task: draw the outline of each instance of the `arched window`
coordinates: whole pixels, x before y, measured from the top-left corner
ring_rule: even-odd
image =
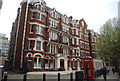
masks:
[[[38,54],[35,54],[33,55],[34,59],[34,68],[41,68],[41,59],[44,57],[42,55],[37,53]]]
[[[36,4],[34,7],[39,10],[42,11],[44,11],[45,10],[43,5],[40,4]]]

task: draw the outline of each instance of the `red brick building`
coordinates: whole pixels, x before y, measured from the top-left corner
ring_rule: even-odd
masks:
[[[60,13],[54,8],[49,8],[43,0],[39,0],[38,2],[23,2],[22,1],[21,6],[18,19],[17,19],[19,23],[18,22],[17,29],[17,34],[16,45],[14,51],[13,65],[14,69],[18,70],[19,68],[23,66],[27,66],[29,69],[29,71],[34,71],[39,69],[43,69],[48,70],[52,68],[56,69],[60,68],[64,68],[66,70],[78,70],[81,68],[82,64],[82,59],[83,57],[91,55],[92,57],[92,53],[90,49],[90,37],[88,37],[92,35],[88,34],[91,32],[87,29],[87,25],[84,19],[78,20],[73,20],[72,16],[68,18],[66,14],[64,15]]]

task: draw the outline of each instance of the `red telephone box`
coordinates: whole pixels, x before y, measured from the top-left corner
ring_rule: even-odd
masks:
[[[94,78],[94,70],[93,61],[92,57],[88,56],[89,57],[84,57],[83,60],[84,72],[84,79],[87,80],[93,80]]]

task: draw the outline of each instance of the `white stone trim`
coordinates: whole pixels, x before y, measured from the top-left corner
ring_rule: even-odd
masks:
[[[61,24],[64,26],[70,28],[70,26],[63,23]]]
[[[77,59],[76,58],[72,58],[71,61],[77,61]]]
[[[49,19],[57,23],[58,25],[59,21],[54,19],[50,17]]]
[[[41,56],[41,58],[44,58],[42,54],[38,53],[36,53],[32,56],[35,57],[37,55]]]
[[[46,16],[46,13],[36,9],[31,9],[31,12],[37,12],[42,14]]]
[[[27,24],[26,26],[27,22],[25,21],[27,21],[28,13],[28,5],[29,3],[27,1],[27,5],[25,14],[25,18],[24,27],[23,34],[22,47],[21,60],[21,68],[23,64],[23,55],[24,45],[25,41],[23,40],[25,40],[25,36],[26,28]],[[22,14],[22,13],[21,12],[21,14]]]
[[[37,23],[38,22],[29,22],[29,24],[33,24],[43,26],[41,27],[45,27],[45,25]]]
[[[28,57],[30,55],[32,57],[33,57],[32,53],[27,53],[26,57]]]

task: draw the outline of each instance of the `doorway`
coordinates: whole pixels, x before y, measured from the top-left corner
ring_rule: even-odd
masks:
[[[60,59],[60,68],[64,68],[64,59]]]

